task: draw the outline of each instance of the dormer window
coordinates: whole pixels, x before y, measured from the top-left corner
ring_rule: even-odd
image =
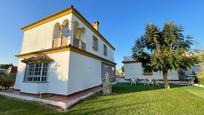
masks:
[[[92,46],[93,50],[98,51],[98,40],[94,35],[93,38],[93,48]]]

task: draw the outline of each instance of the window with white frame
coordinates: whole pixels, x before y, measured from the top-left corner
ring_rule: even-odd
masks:
[[[26,70],[24,80],[26,82],[47,82],[47,75],[48,63],[46,62],[40,62],[36,63],[28,64],[26,66]]]

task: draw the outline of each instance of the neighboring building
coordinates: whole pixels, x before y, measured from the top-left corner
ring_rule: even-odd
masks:
[[[12,66],[10,67],[6,70],[7,75],[8,74],[17,73],[17,67],[16,66]]]
[[[124,57],[123,61],[124,67],[125,78],[128,79],[133,78],[146,79],[150,78],[153,79],[157,79],[162,80],[163,78],[163,76],[161,72],[157,72],[145,71],[141,65],[141,63],[140,62],[132,61],[134,60],[130,57]],[[169,73],[168,71],[168,79],[171,80],[179,80],[178,72],[174,71],[170,71]]]
[[[17,56],[19,59],[18,70],[15,85],[15,89],[20,90],[21,92],[34,94],[45,93],[64,95],[68,95],[99,86],[101,85],[105,75],[109,75],[109,77],[115,77],[115,72],[114,53],[115,49],[99,32],[99,24],[96,20],[92,26],[76,9],[72,8],[67,8],[57,13],[42,19],[36,22],[26,26],[22,28],[24,33],[22,46],[21,51]]]

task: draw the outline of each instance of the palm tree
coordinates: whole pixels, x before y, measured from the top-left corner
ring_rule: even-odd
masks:
[[[136,40],[134,45],[132,49],[132,57],[135,61],[140,62],[141,62],[143,67],[146,68],[151,68],[151,70],[156,72],[159,71],[163,73],[164,84],[166,89],[170,88],[169,84],[168,83],[168,71],[172,70],[176,70],[183,69],[185,70],[192,67],[196,62],[197,64],[197,57],[196,57],[190,52],[190,48],[193,43],[192,37],[188,36],[184,37],[183,33],[183,29],[180,27],[171,22],[167,22],[164,26],[162,31],[156,26],[153,24],[149,24],[146,26],[145,33],[143,36]]]

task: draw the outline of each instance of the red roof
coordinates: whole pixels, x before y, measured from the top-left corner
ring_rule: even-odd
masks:
[[[50,56],[44,55],[38,55],[40,56],[36,56],[25,59],[24,58],[21,62],[27,63],[31,63],[44,62],[50,62],[54,60],[49,57]]]

